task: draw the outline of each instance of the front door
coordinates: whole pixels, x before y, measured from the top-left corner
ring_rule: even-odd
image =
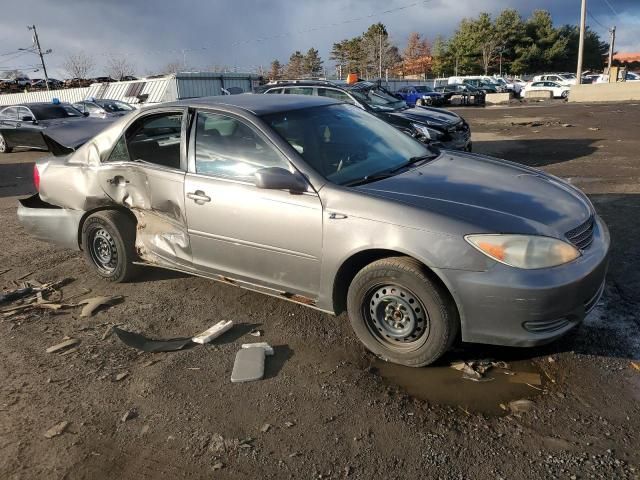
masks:
[[[194,266],[205,272],[228,276],[234,279],[278,290],[284,294],[299,294],[316,298],[319,287],[322,244],[322,207],[318,195],[310,187],[307,193],[295,194],[282,190],[257,189],[254,182],[254,171],[266,167],[280,167],[293,171],[291,164],[264,135],[245,120],[231,115],[199,111],[192,136],[189,169],[185,181],[185,205]]]

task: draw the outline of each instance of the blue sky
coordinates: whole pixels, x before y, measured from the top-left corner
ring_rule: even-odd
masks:
[[[27,1],[6,1],[0,19],[0,70],[19,67],[33,77],[42,77],[41,72],[31,72],[39,61],[32,53],[10,54],[19,48],[31,46],[31,34],[25,26],[36,23],[43,48],[51,48],[54,52],[46,57],[51,76],[65,77],[61,67],[67,54],[82,51],[94,56],[96,65],[93,75],[101,75],[108,55],[124,55],[135,66],[139,75],[147,74],[171,62],[186,62],[189,67],[200,70],[213,65],[237,66],[239,70],[255,69],[259,65],[266,67],[274,57],[285,62],[292,51],[317,47],[326,62],[333,42],[359,34],[371,24],[380,21],[387,25],[392,40],[402,49],[410,32],[417,31],[431,40],[438,34],[449,35],[463,16],[475,16],[483,10],[495,14],[508,7],[518,9],[524,17],[535,9],[547,9],[553,14],[556,24],[579,23],[580,0],[329,0],[318,1],[262,0],[209,1],[203,0],[82,0],[31,0]],[[617,25],[616,50],[622,52],[640,52],[640,0],[588,0],[588,24],[605,38],[608,26]]]

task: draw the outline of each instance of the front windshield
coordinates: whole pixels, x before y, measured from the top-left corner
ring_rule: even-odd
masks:
[[[427,86],[416,86],[415,89],[417,92],[422,93],[427,93],[434,92],[434,91],[431,87]]]
[[[126,103],[120,101],[114,100],[96,100],[96,103],[105,110],[110,113],[122,112],[126,112],[134,110],[132,106]]]
[[[395,110],[406,107],[406,103],[404,101],[392,96],[383,90],[376,87],[367,89],[363,88],[350,89],[350,92],[356,99],[375,110],[389,110],[387,109]]]
[[[52,105],[28,105],[37,120],[48,120],[75,117],[81,117],[83,116],[81,112],[68,105],[50,104]]]
[[[354,106],[342,104],[296,110],[266,115],[261,117],[301,155],[308,165],[329,181],[343,186],[362,180],[364,184],[367,179],[401,167],[412,159],[434,155],[432,151],[422,144],[376,117]]]

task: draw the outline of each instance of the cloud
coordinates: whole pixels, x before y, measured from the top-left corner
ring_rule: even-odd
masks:
[[[102,74],[108,55],[126,55],[141,74],[149,73],[171,62],[186,60],[187,65],[202,68],[218,65],[237,66],[239,70],[255,69],[259,65],[266,67],[275,57],[285,62],[294,50],[305,51],[311,47],[318,48],[328,67],[328,56],[333,42],[359,34],[371,24],[380,21],[387,25],[392,40],[402,48],[410,32],[417,31],[429,38],[452,32],[463,16],[475,16],[483,10],[495,14],[505,8],[516,8],[526,17],[535,8],[547,9],[553,14],[556,24],[577,23],[579,18],[579,2],[559,2],[555,0],[540,0],[525,2],[514,0],[457,0],[454,5],[448,0],[415,1],[407,0],[326,0],[320,2],[294,2],[290,0],[238,0],[227,2],[200,0],[138,2],[127,0],[56,0],[33,0],[28,2],[10,2],[4,6],[0,24],[0,54],[30,46],[32,34],[25,28],[29,23],[37,25],[43,47],[54,49],[46,59],[53,76],[65,76],[61,68],[67,54],[81,50],[93,55],[98,66],[94,75]],[[616,24],[618,28],[617,51],[640,51],[640,42],[637,33],[640,22],[640,3],[636,0],[609,0],[617,15],[603,2],[590,2],[589,24],[604,37],[607,31],[592,20],[593,16],[604,26]],[[0,69],[36,65],[39,59],[33,54],[26,53],[14,58],[0,57]],[[411,4],[415,5],[401,10],[393,10]]]

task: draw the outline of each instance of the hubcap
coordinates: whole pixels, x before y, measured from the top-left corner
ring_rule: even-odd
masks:
[[[428,314],[420,300],[406,288],[396,285],[385,285],[375,287],[369,292],[368,308],[364,311],[368,328],[380,342],[394,349],[412,349],[425,342],[429,328],[429,319]]]
[[[109,232],[102,228],[99,228],[94,231],[90,239],[90,249],[91,257],[97,268],[104,273],[109,274],[113,272],[117,265],[118,257],[116,245],[112,237]]]

